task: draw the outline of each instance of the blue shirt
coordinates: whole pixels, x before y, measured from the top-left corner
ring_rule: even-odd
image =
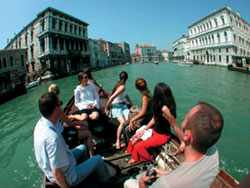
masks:
[[[71,185],[77,180],[77,175],[75,170],[76,166],[76,161],[73,155],[66,144],[62,136],[53,123],[44,117],[42,117],[37,123],[34,132],[34,146],[35,156],[38,164],[41,169],[46,175],[48,179],[52,182],[56,182],[54,177],[52,175],[52,169],[56,169],[60,168],[64,175],[68,184]]]

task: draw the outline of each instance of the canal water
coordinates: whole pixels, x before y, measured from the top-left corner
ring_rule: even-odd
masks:
[[[159,65],[149,64],[132,64],[113,67],[93,72],[95,78],[107,91],[111,91],[118,80],[118,74],[122,71],[127,71],[130,76],[126,85],[127,91],[134,104],[140,105],[141,96],[135,88],[134,83],[137,78],[141,77],[145,78],[152,93],[155,85],[160,82],[165,82],[170,86],[175,97],[177,105],[177,120],[180,125],[184,118],[186,113],[199,101],[203,101],[208,102],[216,106],[223,114],[225,124],[222,135],[217,145],[219,149],[220,157],[220,167],[225,170],[240,181],[245,175],[249,173],[250,165],[250,151],[249,147],[250,143],[250,75],[236,72],[232,72],[224,68],[219,67],[192,65],[188,65],[172,63],[160,63]],[[38,108],[38,98],[45,92],[51,83],[55,83],[59,85],[61,90],[61,98],[65,105],[70,98],[77,83],[77,75],[53,81],[44,82],[39,86],[28,91],[28,93],[3,104],[0,107],[0,187],[10,188],[17,187],[40,187],[43,176],[35,161],[33,146],[33,130],[36,123],[40,116]]]

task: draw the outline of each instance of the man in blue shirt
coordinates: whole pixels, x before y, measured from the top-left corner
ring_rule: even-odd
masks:
[[[97,155],[77,165],[77,160],[87,158],[87,150],[84,145],[80,145],[74,149],[70,150],[69,149],[60,133],[56,128],[56,124],[60,116],[60,102],[56,94],[52,93],[44,93],[39,100],[39,109],[43,117],[38,121],[34,131],[34,147],[36,159],[40,168],[51,182],[55,183],[61,187],[66,188],[70,186],[75,186],[85,180],[89,175],[94,174],[96,175],[96,179],[104,183],[109,181],[109,174],[101,157],[102,156]]]

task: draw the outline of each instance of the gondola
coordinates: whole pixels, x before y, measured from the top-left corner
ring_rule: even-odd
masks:
[[[95,147],[94,153],[102,156],[107,166],[111,176],[110,181],[110,185],[107,187],[122,188],[124,181],[132,177],[134,178],[140,173],[146,170],[149,162],[137,162],[130,164],[127,162],[130,160],[131,156],[125,152],[126,148],[123,148],[117,151],[114,146],[115,143],[116,129],[119,123],[115,120],[110,119],[103,113],[102,113],[99,121],[95,122],[89,122],[89,127],[93,135],[93,139],[95,144],[94,149]],[[174,135],[172,135],[168,143],[152,151],[154,155],[154,164],[161,168],[172,170],[176,168],[184,159],[184,154],[177,154],[179,143],[178,138]],[[220,169],[219,173],[210,188],[235,188],[240,183],[236,180],[226,172],[224,170]],[[109,93],[103,90],[99,90],[100,102],[100,110],[103,112],[108,99]],[[74,96],[69,101],[63,111],[68,115],[76,112],[77,110],[74,104]],[[50,182],[44,176],[43,188],[54,188],[58,186]],[[72,148],[75,143],[70,143]],[[92,187],[101,187],[97,185]],[[76,187],[83,187],[80,185]]]

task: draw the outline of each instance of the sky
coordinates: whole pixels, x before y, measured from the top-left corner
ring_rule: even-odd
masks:
[[[250,0],[0,0],[0,49],[4,49],[7,44],[7,39],[13,39],[14,33],[18,33],[35,18],[37,14],[48,7],[54,8],[71,15],[89,24],[88,29],[88,38],[97,39],[101,38],[114,43],[125,41],[130,45],[131,54],[135,51],[135,45],[147,44],[156,46],[157,50],[172,50],[172,46],[173,42],[179,39],[183,35],[188,35],[188,26],[211,13],[223,7],[231,6],[233,12],[239,11],[243,19],[250,23]]]

